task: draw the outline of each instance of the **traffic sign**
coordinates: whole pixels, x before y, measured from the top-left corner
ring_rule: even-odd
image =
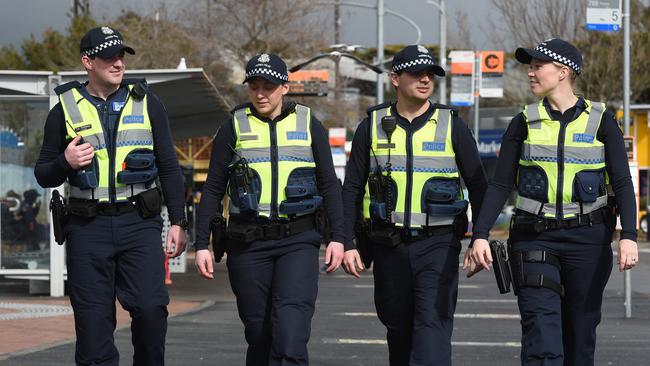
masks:
[[[481,54],[482,58],[481,67],[481,71],[484,73],[504,73],[504,51],[482,51]]]
[[[474,99],[474,82],[473,78],[475,54],[474,51],[452,51],[449,55],[451,62],[451,93],[450,104],[453,106],[469,106],[473,105]]]
[[[586,26],[587,30],[598,31],[616,32],[620,30],[622,14],[621,0],[587,0],[586,19]]]

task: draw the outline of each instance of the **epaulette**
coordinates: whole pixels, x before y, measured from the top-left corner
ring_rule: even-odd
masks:
[[[58,86],[54,88],[54,90],[57,95],[61,95],[67,91],[72,89],[81,87],[82,85],[81,83],[75,80]]]
[[[251,102],[247,102],[236,106],[230,111],[230,114],[234,114],[234,112],[240,109],[244,108],[248,108],[248,107],[252,108],[253,106]]]
[[[384,103],[370,107],[365,111],[369,114],[376,110],[383,109],[389,107],[394,103],[391,102],[386,102]]]

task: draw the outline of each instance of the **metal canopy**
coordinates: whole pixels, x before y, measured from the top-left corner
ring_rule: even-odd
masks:
[[[229,109],[208,77],[200,67],[186,70],[170,69],[138,70],[127,70],[124,78],[146,78],[152,90],[159,97],[166,107],[169,117],[172,135],[175,140],[201,136],[211,136],[215,134],[220,124],[229,119]],[[85,71],[59,72],[63,83],[74,80],[85,81],[87,76]]]

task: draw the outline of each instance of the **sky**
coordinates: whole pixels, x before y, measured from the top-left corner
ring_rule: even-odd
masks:
[[[0,45],[12,44],[19,47],[21,42],[31,34],[39,39],[43,31],[50,28],[64,32],[69,22],[69,15],[73,0],[0,0],[2,7],[0,14]],[[498,15],[492,9],[490,0],[445,0],[448,16],[448,35],[451,40],[457,31],[456,22],[458,9],[465,9],[473,46],[489,50],[496,46],[486,37],[486,13],[498,19]],[[342,30],[341,42],[349,44],[359,44],[373,47],[376,43],[376,10],[356,7],[344,6],[341,8]],[[385,8],[400,13],[413,20],[422,30],[422,44],[438,44],[439,17],[437,8],[426,3],[426,0],[385,0]],[[97,20],[110,19],[119,14],[122,9],[133,10],[139,13],[149,13],[160,4],[164,3],[170,8],[179,7],[182,0],[141,0],[137,1],[119,0],[110,1],[91,1],[91,13]],[[416,43],[416,31],[404,21],[391,15],[387,14],[384,21],[385,26],[384,43]],[[375,5],[377,0],[352,0],[348,2]]]

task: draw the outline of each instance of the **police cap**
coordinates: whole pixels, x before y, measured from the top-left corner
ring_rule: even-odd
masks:
[[[541,43],[533,49],[522,48],[518,48],[515,53],[515,56],[518,61],[525,64],[530,64],[532,58],[544,61],[556,61],[574,70],[576,74],[580,74],[582,67],[582,57],[577,48],[568,42],[557,38],[552,38]]]
[[[275,84],[279,84],[288,82],[288,72],[286,63],[277,55],[264,53],[255,56],[248,61],[245,72],[245,78],[243,82],[244,83],[255,77],[260,77],[269,81]]]
[[[102,58],[110,58],[122,51],[124,51],[130,54],[135,54],[134,49],[124,44],[123,38],[119,31],[106,26],[93,28],[83,36],[80,42],[80,51],[82,56],[96,56]]]
[[[430,69],[437,75],[442,77],[445,76],[445,72],[443,68],[436,64],[435,57],[431,54],[427,48],[421,45],[409,45],[404,48],[394,55],[392,63],[392,71],[397,73],[404,71],[410,73],[418,73],[424,70]]]

